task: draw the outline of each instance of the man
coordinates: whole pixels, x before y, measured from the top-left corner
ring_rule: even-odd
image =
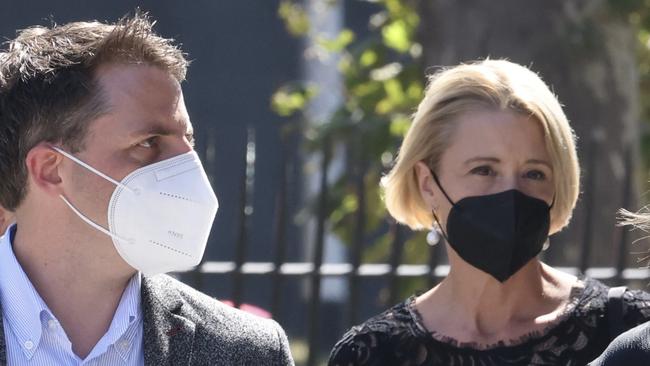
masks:
[[[168,40],[153,34],[148,16],[137,13],[113,25],[84,21],[49,28],[35,27],[21,31],[0,56],[0,205],[15,213],[15,224],[0,241],[0,302],[2,309],[0,340],[0,364],[23,365],[293,365],[284,332],[274,321],[246,315],[160,273],[184,268],[199,263],[218,204],[192,146],[192,127],[186,110],[180,85],[185,76],[187,63],[181,51]]]
[[[13,214],[7,210],[1,207],[0,208],[0,236],[2,236],[3,232],[4,234],[6,230],[13,222]]]

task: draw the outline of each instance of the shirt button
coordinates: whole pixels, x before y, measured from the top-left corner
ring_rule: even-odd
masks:
[[[51,319],[48,321],[48,325],[49,329],[54,330],[56,328],[57,324],[57,322],[55,320]]]
[[[28,350],[29,350],[33,349],[34,345],[34,343],[30,340],[29,340],[24,343],[24,347]]]
[[[129,346],[129,342],[126,340],[122,340],[118,342],[118,346],[122,351],[126,351],[127,350]]]

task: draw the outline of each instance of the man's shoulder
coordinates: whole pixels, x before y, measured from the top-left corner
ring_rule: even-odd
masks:
[[[624,365],[628,366],[641,365],[647,365],[650,360],[650,322],[646,322],[635,327],[629,330],[615,338],[603,353],[603,354],[588,365],[596,366],[615,365]]]
[[[218,344],[221,350],[236,353],[256,354],[260,356],[267,355],[271,358],[277,358],[281,359],[288,356],[288,345],[286,335],[277,322],[254,315],[229,306],[167,275],[159,275],[145,278],[145,284],[161,302],[175,302],[180,297],[182,304],[177,314],[197,324],[197,331],[194,341],[211,348]],[[239,359],[246,356],[241,355]]]
[[[180,315],[184,316],[190,320],[208,327],[213,326],[218,326],[220,331],[231,331],[241,336],[250,332],[255,335],[263,335],[267,336],[281,329],[275,321],[257,316],[240,310],[227,305],[191,287],[186,284],[167,275],[157,275],[146,279],[149,283],[150,287],[161,295],[164,302],[165,297],[177,293],[183,301]]]

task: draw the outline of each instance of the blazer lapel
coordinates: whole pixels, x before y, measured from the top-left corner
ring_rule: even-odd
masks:
[[[190,365],[192,358],[195,331],[196,327],[195,323],[181,315],[181,309],[184,302],[176,290],[165,281],[159,281],[155,278],[143,277],[142,288],[142,302],[144,322],[143,327],[144,351],[145,366],[172,365]]]

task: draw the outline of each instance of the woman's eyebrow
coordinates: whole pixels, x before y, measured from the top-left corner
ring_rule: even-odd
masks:
[[[552,166],[549,162],[545,160],[535,159],[530,159],[526,161],[526,163],[531,164],[536,164],[543,165],[547,167],[552,170]]]
[[[463,164],[467,165],[478,162],[500,163],[501,161],[500,159],[495,157],[480,156],[478,157],[474,157],[466,160]],[[540,159],[529,159],[525,162],[528,164],[534,164],[543,165],[552,170],[552,165],[548,161]]]
[[[477,157],[474,157],[467,160],[463,163],[466,165],[477,162],[486,162],[499,163],[502,161],[501,160],[495,157],[488,157],[481,156]]]

